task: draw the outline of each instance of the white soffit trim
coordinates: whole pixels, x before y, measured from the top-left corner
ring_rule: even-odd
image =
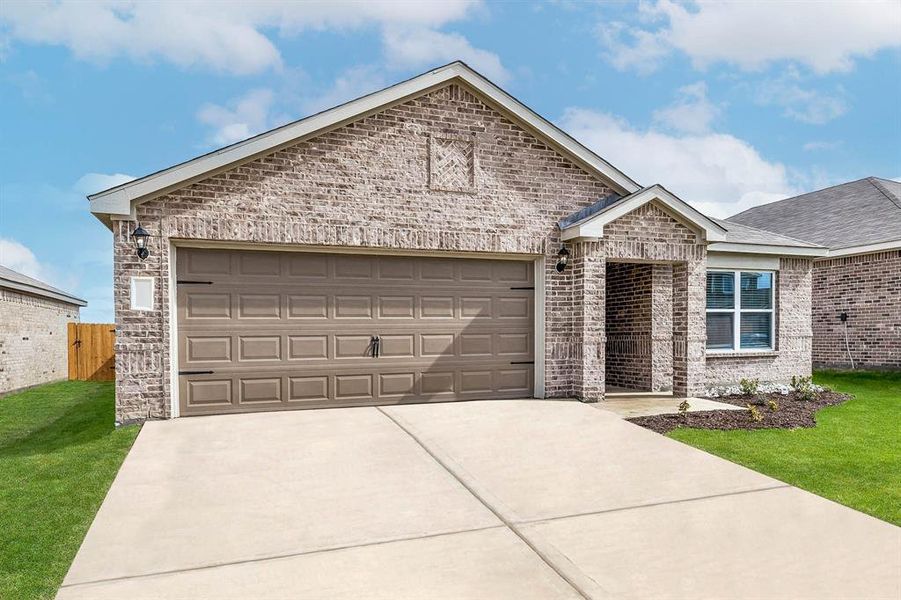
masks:
[[[769,245],[726,242],[716,242],[708,245],[708,252],[740,253],[747,254],[767,254],[787,256],[814,257],[820,257],[827,256],[829,252],[827,248],[792,246]]]
[[[768,270],[776,271],[779,270],[780,262],[780,257],[776,255],[763,255],[708,252],[707,263],[708,268],[741,269]]]
[[[91,201],[91,212],[100,215],[115,215],[126,218],[132,214],[132,205],[150,199],[224,169],[293,144],[305,138],[342,125],[445,84],[455,79],[460,80],[560,150],[569,155],[578,163],[608,180],[627,194],[641,189],[639,185],[619,170],[463,63],[455,62],[387,88],[257,136],[113,188],[88,196]]]
[[[828,254],[824,259],[873,253],[901,249],[901,240],[884,242],[829,250]]]
[[[725,240],[725,230],[718,224],[704,215],[658,184],[655,184],[617,202],[605,210],[580,222],[565,228],[561,234],[564,241],[579,238],[602,238],[605,225],[652,201],[656,201],[677,219],[703,232],[708,242]]]

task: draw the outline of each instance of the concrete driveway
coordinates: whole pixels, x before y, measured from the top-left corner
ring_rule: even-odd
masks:
[[[901,593],[901,529],[645,430],[582,403],[531,400],[340,409],[192,418],[146,424],[107,496],[59,592],[58,598],[616,598],[898,598]]]

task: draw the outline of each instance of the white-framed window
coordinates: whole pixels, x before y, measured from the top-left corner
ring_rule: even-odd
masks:
[[[706,291],[707,310],[706,315],[707,339],[707,351],[712,353],[746,351],[766,351],[775,349],[775,271],[709,270],[707,274]]]
[[[155,277],[131,277],[131,301],[130,305],[132,310],[150,311],[154,310],[154,299]]]

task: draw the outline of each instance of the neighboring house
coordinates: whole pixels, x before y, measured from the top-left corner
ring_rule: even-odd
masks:
[[[0,394],[40,384],[68,378],[68,356],[67,323],[78,322],[80,307],[86,306],[87,302],[39,281],[0,265]]]
[[[672,389],[677,396],[700,394],[711,383],[731,382],[746,376],[782,381],[810,371],[811,260],[826,253],[820,246],[707,217],[659,185],[640,185],[462,63],[453,63],[370,95],[90,197],[92,212],[113,231],[117,338],[117,420],[318,407],[497,398],[576,398],[596,402],[610,389]],[[139,225],[150,234],[146,260],[137,256],[132,235]]]
[[[828,247],[829,255],[815,259],[813,282],[813,362],[816,366],[901,369],[901,182],[873,177],[862,179],[753,208],[731,217],[727,221],[766,229]]]

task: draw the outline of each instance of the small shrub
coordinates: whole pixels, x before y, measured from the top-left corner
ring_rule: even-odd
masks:
[[[751,404],[746,404],[748,409],[751,420],[755,422],[759,422],[763,420],[763,417],[759,409],[755,406]]]
[[[684,416],[685,416],[689,409],[690,409],[690,405],[686,398],[678,406],[679,413]]]
[[[807,377],[801,376],[792,376],[791,382],[790,384],[793,391],[798,392],[804,388],[809,387],[812,381],[812,377],[808,376]]]
[[[752,379],[742,378],[739,383],[739,387],[742,395],[747,396],[757,396],[759,389],[759,379]]]
[[[795,392],[797,400],[806,401],[810,401],[814,400],[818,397],[819,393],[814,385],[810,376],[805,377],[801,376],[793,376],[791,380],[791,389]]]
[[[770,410],[770,411],[775,412],[779,410],[779,406],[777,401],[775,399],[771,399],[767,401],[767,405]]]

